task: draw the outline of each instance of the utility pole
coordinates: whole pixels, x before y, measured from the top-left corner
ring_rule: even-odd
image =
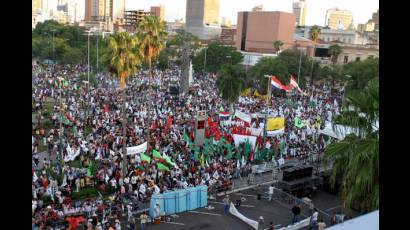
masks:
[[[207,51],[207,47],[205,47],[205,51],[204,62],[204,72],[206,72],[206,57]]]
[[[299,86],[300,73],[301,65],[302,54],[302,51],[300,51],[299,65],[298,72],[298,77],[297,82]]]
[[[271,92],[270,91],[271,85],[271,81],[270,83],[271,76],[267,75],[264,75],[264,77],[268,78],[268,87],[267,91],[266,106],[265,120],[264,125],[264,140],[266,140],[267,136],[267,121],[269,109],[270,97]]]
[[[189,73],[190,59],[189,55],[190,53],[189,44],[186,42],[184,42],[184,44],[182,52],[182,75],[180,79],[180,85],[182,89],[182,92],[187,92],[189,87]]]

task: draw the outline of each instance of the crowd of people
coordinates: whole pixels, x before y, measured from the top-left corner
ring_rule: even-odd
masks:
[[[198,111],[205,110],[209,120],[218,124],[217,128],[221,136],[232,142],[232,131],[239,125],[219,125],[221,109],[228,112],[229,106],[221,98],[216,87],[216,74],[195,74],[194,84],[187,93],[173,94],[169,92],[170,85],[175,85],[178,81],[179,71],[175,68],[161,71],[154,68],[151,79],[146,71],[141,71],[128,79],[124,98],[118,87],[117,77],[105,73],[92,76],[93,81],[79,77],[87,73],[87,66],[79,65],[34,65],[33,69],[32,100],[32,109],[37,121],[33,122],[32,151],[33,166],[32,201],[33,226],[51,225],[70,215],[85,213],[87,217],[97,219],[92,222],[94,227],[98,225],[107,230],[111,224],[116,229],[121,229],[115,221],[122,217],[119,215],[110,220],[108,214],[115,205],[117,212],[127,212],[133,218],[133,211],[141,207],[127,206],[120,197],[131,197],[139,202],[146,202],[154,194],[201,185],[207,185],[210,191],[228,189],[232,179],[242,174],[246,176],[251,170],[252,160],[247,157],[239,163],[235,158],[226,159],[223,152],[210,155],[205,162],[197,157],[189,142],[194,141],[196,116]],[[309,86],[304,89],[308,96],[298,94],[273,96],[268,111],[272,117],[285,117],[285,132],[277,136],[260,139],[262,146],[271,150],[278,141],[286,144],[281,156],[286,159],[293,158],[306,159],[310,156],[322,154],[327,143],[318,131],[325,122],[331,121],[332,117],[339,112],[342,92],[336,92],[325,86]],[[143,160],[140,154],[123,156],[123,148],[141,145],[147,142],[146,155],[150,155],[154,150],[167,157],[174,163],[168,170],[159,169],[157,163],[164,163],[163,159],[151,157],[151,161]],[[234,108],[248,114],[265,113],[267,107],[265,101],[257,97],[245,97],[241,96]],[[100,195],[109,193],[112,202],[109,204],[101,198],[82,201],[72,199],[73,195],[86,187],[96,187]],[[264,119],[253,115],[248,127],[257,128],[264,124]],[[296,128],[293,121],[297,116],[306,123],[303,128]],[[123,100],[125,100],[126,138],[123,138]],[[46,152],[49,160],[40,160],[41,149]],[[232,152],[243,154],[241,148],[234,148]],[[124,172],[123,157],[127,158],[128,163]],[[270,155],[268,161],[277,160],[277,156]],[[72,163],[79,162],[80,168]],[[184,139],[187,134],[190,140]]]

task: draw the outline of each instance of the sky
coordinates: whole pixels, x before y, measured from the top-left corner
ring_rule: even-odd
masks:
[[[367,22],[372,17],[372,13],[376,12],[379,8],[379,0],[306,0],[307,9],[306,22],[307,25],[317,25],[324,26],[326,10],[335,7],[346,10],[350,10],[353,15],[353,20],[355,25]],[[230,19],[232,24],[236,24],[237,18],[237,13],[240,11],[251,11],[253,7],[262,4],[266,11],[277,11],[292,12],[292,4],[294,0],[220,0],[220,19],[223,17]],[[126,6],[126,10],[135,10],[140,9],[149,10],[150,6],[163,5],[165,6],[165,17],[166,21],[173,21],[177,19],[185,18],[185,14],[186,0],[125,0]]]

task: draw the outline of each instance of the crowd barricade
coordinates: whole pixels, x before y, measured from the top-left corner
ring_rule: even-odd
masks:
[[[256,174],[257,173],[262,173],[274,170],[274,169],[276,166],[276,162],[266,162],[261,164],[255,165],[253,165],[252,168],[252,173]]]
[[[200,186],[168,192],[161,194],[152,195],[150,203],[149,214],[153,219],[154,215],[154,210],[157,203],[159,204],[160,208],[160,215],[168,215],[178,213],[203,207],[207,206],[208,200],[208,187],[205,185]]]

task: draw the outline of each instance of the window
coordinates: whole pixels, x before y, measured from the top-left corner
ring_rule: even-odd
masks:
[[[360,57],[356,57],[356,61],[360,61]]]
[[[348,61],[348,56],[344,56],[344,63],[345,65]]]

